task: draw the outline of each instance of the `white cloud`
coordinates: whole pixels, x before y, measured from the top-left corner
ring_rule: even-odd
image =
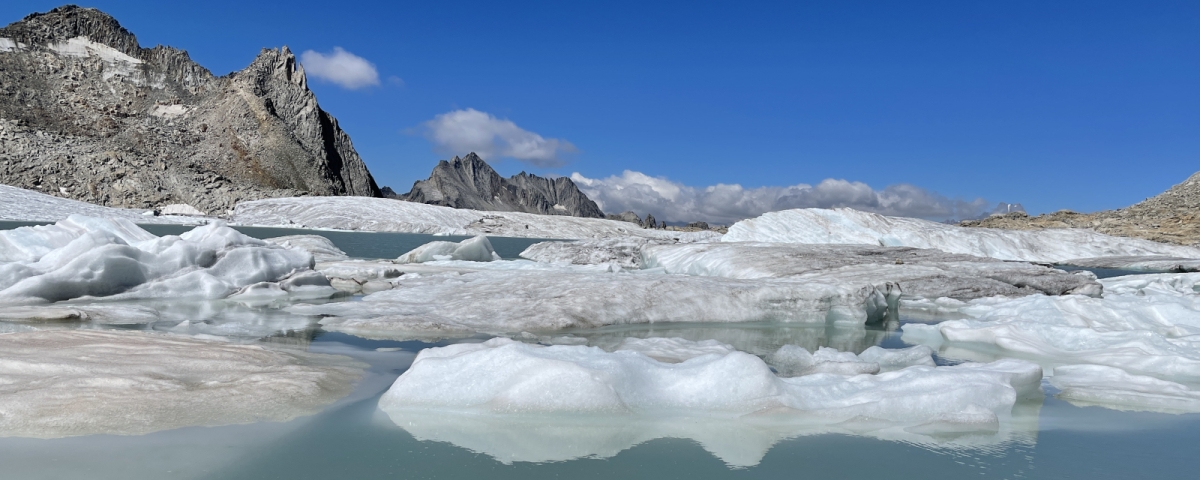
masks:
[[[301,62],[305,69],[306,74],[322,80],[331,82],[348,89],[358,89],[380,85],[380,78],[375,66],[363,58],[346,51],[340,47],[335,47],[331,54],[323,54],[309,49],[301,54]]]
[[[522,129],[510,120],[497,118],[491,114],[468,108],[438,115],[433,119],[424,123],[426,137],[440,153],[451,155],[463,155],[473,151],[488,161],[499,157],[508,157],[540,167],[563,166],[567,155],[578,151],[574,145],[564,140],[551,138],[547,139],[536,133]]]
[[[912,185],[896,184],[877,191],[864,183],[829,178],[815,185],[801,184],[784,187],[763,187],[748,189],[736,184],[720,184],[704,187],[691,187],[660,177],[652,177],[639,172],[625,170],[622,175],[593,180],[575,172],[571,176],[572,180],[607,213],[633,211],[642,217],[649,213],[661,221],[680,222],[702,221],[726,225],[767,212],[795,208],[825,208],[846,207],[893,216],[913,217],[937,220],[975,218],[987,212],[987,202],[980,198],[973,200],[951,199]]]

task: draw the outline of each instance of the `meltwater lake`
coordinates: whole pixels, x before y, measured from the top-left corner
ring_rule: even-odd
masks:
[[[1075,405],[1054,397],[1058,390],[1044,381],[1044,399],[1017,403],[1012,421],[995,431],[938,432],[934,434],[892,436],[867,423],[806,429],[740,425],[703,418],[586,425],[561,417],[531,418],[501,424],[492,419],[434,414],[411,418],[380,410],[379,399],[422,349],[489,339],[488,335],[453,336],[435,341],[402,341],[365,338],[324,330],[312,320],[265,308],[239,307],[226,314],[207,314],[204,321],[216,327],[246,324],[248,328],[225,328],[222,332],[245,332],[234,341],[348,356],[370,366],[351,394],[315,414],[288,421],[209,427],[186,427],[140,435],[92,435],[47,439],[0,437],[0,479],[125,478],[250,479],[391,479],[709,478],[800,479],[882,478],[897,479],[1028,478],[1063,479],[1195,479],[1195,460],[1200,442],[1200,414],[1164,414]],[[822,346],[858,353],[872,346],[905,347],[898,328],[911,320],[902,313],[898,322],[866,327],[798,326],[775,323],[727,324],[661,324],[560,331],[580,344],[611,348],[627,338],[682,338],[695,341],[715,340],[759,356],[791,343],[813,351]],[[432,240],[460,240],[466,237],[235,227],[257,239],[298,234],[324,235],[354,258],[392,258]],[[177,317],[169,322],[128,325],[42,324],[31,328],[149,330],[178,329]],[[537,240],[496,238],[490,239],[500,257],[511,259]],[[180,234],[192,227],[152,225],[144,228],[158,235]],[[953,364],[966,360],[953,352],[937,352],[937,364]],[[260,335],[262,325],[274,326],[272,334]],[[4,221],[0,229],[27,225]],[[535,342],[541,339],[514,335],[517,340]],[[361,301],[360,296],[337,301]]]

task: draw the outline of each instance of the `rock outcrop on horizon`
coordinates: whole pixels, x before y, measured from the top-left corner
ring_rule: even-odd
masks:
[[[606,218],[595,202],[581,192],[569,177],[547,178],[522,172],[506,179],[502,177],[478,155],[471,153],[463,158],[455,157],[449,161],[439,161],[428,180],[417,181],[409,193],[397,197],[402,200],[427,204],[486,211],[509,211],[553,215],[564,215],[594,218]]]
[[[1189,245],[1200,245],[1200,171],[1183,182],[1156,196],[1126,208],[1085,214],[1065,210],[1031,217],[1023,212],[1015,212],[962,222],[962,226],[1027,230],[1053,228],[1087,228],[1109,235],[1141,238],[1161,242]]]
[[[219,78],[190,59],[186,51],[164,46],[141,48],[135,36],[110,16],[96,9],[67,6],[31,15],[0,30],[0,183],[105,206],[150,209],[169,204],[189,204],[208,214],[223,214],[240,201],[285,196],[320,195],[381,196],[380,189],[335,118],[321,109],[308,87],[304,70],[288,47],[263,50],[247,68]]]

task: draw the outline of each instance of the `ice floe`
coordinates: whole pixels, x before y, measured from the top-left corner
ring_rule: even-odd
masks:
[[[1152,274],[1101,279],[1106,292],[1103,298],[1076,296],[1051,297],[1037,296],[1009,299],[991,298],[944,306],[967,318],[929,325],[908,324],[903,327],[904,341],[934,346],[943,357],[984,360],[1001,356],[1025,358],[1039,362],[1056,376],[1062,366],[1068,366],[1075,380],[1062,380],[1063,389],[1069,385],[1074,399],[1090,398],[1096,404],[1109,397],[1126,408],[1144,398],[1148,409],[1161,408],[1148,392],[1160,387],[1170,397],[1178,386],[1195,391],[1200,382],[1200,294],[1197,290],[1200,274]],[[1096,374],[1112,371],[1077,369],[1081,365],[1117,368],[1131,375],[1127,390],[1121,382],[1111,382],[1107,390],[1097,389]],[[1142,381],[1140,377],[1152,377],[1163,382]]]
[[[421,263],[442,260],[452,260],[482,262],[489,262],[495,260],[500,260],[500,256],[496,254],[487,237],[483,235],[479,235],[461,242],[436,241],[422,245],[402,255],[397,259],[395,263]]]
[[[676,337],[660,337],[642,338],[630,337],[624,339],[616,348],[616,350],[637,352],[664,363],[679,363],[703,355],[713,354],[724,355],[736,351],[732,346],[714,340],[692,341]]]
[[[499,212],[459,209],[388,199],[360,197],[293,197],[240,202],[235,209],[232,221],[246,225],[275,226],[348,230],[398,232],[472,236],[481,234],[512,237],[568,239],[619,237],[630,236],[689,242],[717,239],[720,235],[714,232],[681,232],[641,228],[628,222],[558,215],[542,215],[519,212]]]
[[[346,253],[339,248],[331,241],[325,237],[318,235],[292,235],[290,236],[276,237],[264,239],[265,242],[289,248],[296,248],[309,252],[314,258],[315,262],[330,262],[344,260],[349,258]]]
[[[7,305],[47,303],[75,299],[104,297],[113,300],[164,298],[216,299],[264,286],[262,282],[281,282],[274,287],[285,290],[292,288],[307,290],[306,297],[323,280],[308,276],[288,282],[288,278],[308,272],[313,264],[313,257],[304,250],[278,247],[244,235],[218,221],[176,236],[157,237],[123,219],[103,219],[74,215],[53,225],[26,227],[0,232],[0,300]]]
[[[106,207],[79,201],[67,199],[5,185],[0,185],[0,220],[46,222],[55,222],[76,214],[102,218],[125,219],[138,223],[157,224],[201,224],[210,220],[205,218],[182,216],[155,216],[144,210],[138,210]]]
[[[820,347],[813,353],[802,347],[794,345],[785,345],[764,359],[782,376],[791,377],[820,373],[830,373],[847,375],[868,374],[898,370],[912,366],[935,366],[932,358],[933,350],[926,346],[916,346],[904,349],[894,350],[873,346],[858,354],[826,347]]]
[[[1072,365],[1057,367],[1049,382],[1060,391],[1058,397],[1080,406],[1095,405],[1111,408],[1170,413],[1200,413],[1200,391],[1179,383],[1163,380],[1148,376],[1131,374],[1119,368],[1097,365]]]
[[[294,306],[288,310],[300,314],[329,316],[320,322],[324,328],[358,335],[387,338],[421,338],[421,334],[503,333],[601,327],[607,325],[676,322],[785,322],[860,325],[884,321],[897,300],[898,291],[879,289],[871,285],[757,281],[708,277],[635,273],[602,273],[524,269],[433,275],[404,275],[393,281],[395,289],[369,294],[359,302]]]
[[[0,336],[0,435],[45,438],[97,434],[133,435],[193,425],[211,426],[264,421],[283,421],[313,413],[348,393],[362,373],[362,365],[347,358],[138,332],[73,331],[19,332]]]
[[[606,457],[648,439],[664,437],[692,438],[733,466],[755,465],[772,443],[791,436],[832,431],[869,431],[871,435],[912,440],[938,431],[1007,430],[1018,399],[1040,397],[1041,370],[1034,364],[1013,360],[948,367],[917,366],[878,375],[845,375],[817,374],[791,378],[778,378],[760,358],[740,352],[708,353],[677,363],[664,363],[634,351],[605,352],[594,347],[529,345],[502,338],[479,344],[460,344],[422,351],[410,367],[380,399],[380,407],[398,424],[418,437],[448,441],[495,456],[502,461],[553,461],[588,456]],[[468,414],[474,427],[463,421]]]
[[[899,285],[907,296],[934,298],[944,297],[967,299],[1000,295],[1017,296],[1038,293],[1057,295],[1072,293],[1099,295],[1102,287],[1091,278],[1024,262],[1008,262],[982,257],[947,253],[932,249],[854,245],[813,245],[757,243],[707,243],[703,244],[650,245],[642,247],[642,266],[646,268],[662,267],[668,273],[747,279],[782,279],[809,283],[872,284],[881,287],[890,282]]]
[[[903,246],[941,250],[946,252],[1001,259],[1055,263],[1094,257],[1160,255],[1200,260],[1200,249],[1159,243],[1140,239],[1109,236],[1085,229],[1011,230],[961,227],[912,218],[891,217],[844,208],[834,209],[818,209],[812,208],[772,212],[735,223],[721,240],[727,242],[763,242],[825,244],[859,244],[885,246]]]

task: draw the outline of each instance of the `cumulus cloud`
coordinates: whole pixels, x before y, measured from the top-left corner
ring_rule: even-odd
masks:
[[[375,66],[363,58],[346,51],[340,47],[335,47],[331,53],[323,54],[309,49],[301,54],[301,62],[305,69],[306,74],[338,85],[348,89],[359,89],[380,85],[380,78]]]
[[[498,118],[488,113],[468,108],[441,114],[423,124],[426,137],[440,153],[459,156],[473,151],[488,160],[500,157],[509,157],[538,167],[552,167],[564,165],[567,155],[577,151],[576,147],[568,141],[552,138],[545,138],[538,134],[522,129],[510,120]]]
[[[720,184],[704,187],[687,186],[663,177],[652,177],[639,172],[625,170],[621,175],[598,179],[587,178],[577,172],[571,175],[572,180],[607,213],[635,212],[640,215],[653,214],[659,221],[680,222],[702,221],[726,225],[767,212],[795,208],[832,208],[845,207],[892,216],[914,217],[935,220],[975,218],[987,212],[987,202],[980,198],[972,200],[951,199],[913,185],[899,184],[876,190],[864,183],[829,178],[815,185],[801,184],[782,187],[762,187],[748,189],[736,184]]]

